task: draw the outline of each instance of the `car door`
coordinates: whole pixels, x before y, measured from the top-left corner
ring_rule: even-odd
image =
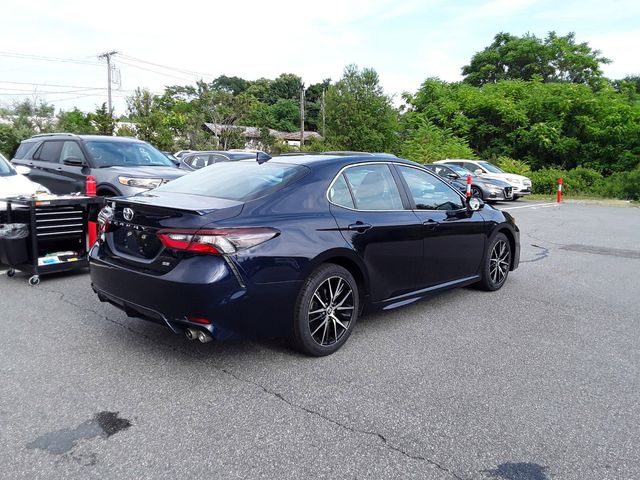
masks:
[[[66,192],[83,192],[86,187],[86,177],[89,173],[89,167],[85,156],[79,144],[75,141],[64,141],[61,148],[60,161],[58,176],[58,180],[60,185],[60,189]]]
[[[435,175],[417,167],[396,164],[395,166],[403,181],[415,213],[423,224],[422,235],[424,243],[424,259],[418,275],[418,281],[421,287],[428,287],[477,275],[484,254],[485,232],[484,220],[480,213],[467,210],[465,199],[461,195]]]
[[[44,141],[37,149],[34,153],[31,160],[27,165],[32,169],[29,175],[29,179],[46,187],[53,193],[67,193],[62,187],[60,179],[60,174],[61,170],[59,160],[63,141],[49,140],[51,141]]]
[[[357,164],[346,168],[335,178],[328,192],[328,198],[331,203],[331,211],[343,236],[365,263],[369,277],[371,299],[375,302],[408,292],[416,289],[418,267],[422,262],[423,250],[422,225],[410,207],[389,164],[377,163]]]

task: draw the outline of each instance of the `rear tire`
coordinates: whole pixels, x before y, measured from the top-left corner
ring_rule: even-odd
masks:
[[[346,342],[355,326],[360,306],[357,283],[351,273],[344,268],[334,264],[324,264],[317,268],[305,281],[298,296],[294,311],[292,339],[293,345],[303,353],[313,356],[324,356],[334,353]]]
[[[494,291],[498,290],[503,286],[507,279],[511,265],[511,256],[512,258],[511,246],[506,236],[502,233],[498,233],[493,238],[488,245],[482,269],[482,279],[478,284],[479,288],[488,291]]]

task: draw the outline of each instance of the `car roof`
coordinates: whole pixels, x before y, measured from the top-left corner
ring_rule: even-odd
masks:
[[[276,163],[296,165],[304,165],[310,167],[328,166],[332,164],[339,165],[348,165],[352,163],[382,162],[389,163],[400,163],[412,166],[422,166],[421,164],[386,154],[364,154],[360,153],[351,155],[346,155],[342,153],[333,155],[327,154],[308,154],[285,156],[276,156],[266,162],[269,163]],[[250,159],[242,161],[252,161]]]
[[[69,133],[49,133],[45,134],[37,134],[24,141],[33,141],[49,139],[50,140],[54,140],[77,139],[85,141],[99,141],[122,142],[126,142],[147,143],[134,137],[125,137],[101,135],[81,135]]]

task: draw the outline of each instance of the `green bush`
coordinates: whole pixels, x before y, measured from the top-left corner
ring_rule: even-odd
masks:
[[[496,165],[506,172],[520,175],[529,176],[531,172],[530,166],[524,161],[518,160],[505,156],[499,156],[495,161]]]
[[[599,189],[599,193],[604,196],[609,197],[632,200],[640,200],[640,168],[635,168],[637,169],[627,172],[623,172],[615,173],[609,177],[605,178]]]
[[[570,170],[564,170],[552,168],[543,169],[529,173],[532,183],[533,193],[552,195],[557,192],[557,186],[559,177],[563,179],[563,192],[569,195],[600,195],[603,184],[603,176],[598,172],[592,169],[580,167]]]

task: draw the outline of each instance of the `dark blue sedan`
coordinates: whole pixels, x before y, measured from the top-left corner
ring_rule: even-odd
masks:
[[[473,198],[466,200],[458,191],[419,164],[387,156],[323,155],[279,157],[263,162],[248,160],[215,164],[143,194],[111,199],[100,215],[101,235],[90,253],[92,285],[100,300],[110,302],[132,316],[155,321],[190,339],[208,340],[235,337],[289,337],[301,351],[318,356],[333,353],[347,341],[359,316],[366,310],[397,308],[446,289],[474,284],[486,290],[499,290],[519,262],[519,232],[511,216]]]

